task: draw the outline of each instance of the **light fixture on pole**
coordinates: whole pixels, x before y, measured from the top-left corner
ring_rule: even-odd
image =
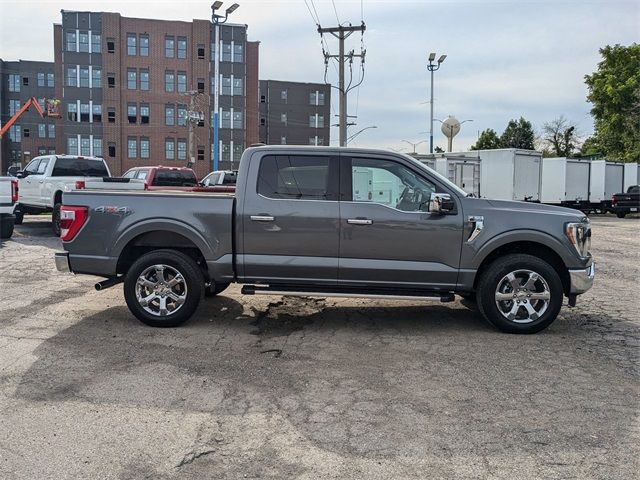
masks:
[[[369,129],[374,129],[378,128],[378,127],[374,125],[372,126],[368,126],[351,135],[346,139],[346,143],[348,144],[351,141],[356,137],[365,131]]]
[[[227,8],[224,15],[219,14],[215,12],[222,8],[223,1],[216,1],[211,5],[212,15],[212,22],[214,26],[213,56],[214,60],[214,86],[213,97],[214,101],[213,114],[213,163],[212,167],[214,171],[219,169],[220,148],[219,141],[219,97],[220,53],[220,25],[226,22],[229,15],[235,11],[240,6],[236,2]]]
[[[441,55],[438,59],[436,63],[434,63],[436,57],[436,53],[431,52],[428,58],[428,62],[427,68],[430,73],[431,84],[430,101],[430,153],[433,153],[433,125],[434,115],[433,111],[434,85],[434,72],[438,70],[446,58],[446,55]]]
[[[424,140],[417,142],[411,142],[407,140],[400,140],[412,146],[412,152],[413,154],[417,154],[417,146],[427,141],[428,140]]]

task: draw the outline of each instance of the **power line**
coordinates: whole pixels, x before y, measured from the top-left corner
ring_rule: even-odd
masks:
[[[336,0],[332,0],[332,3],[336,18],[338,25],[340,25],[340,22],[336,6],[335,1]]]

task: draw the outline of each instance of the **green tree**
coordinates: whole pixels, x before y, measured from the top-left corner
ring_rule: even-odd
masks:
[[[469,148],[472,150],[482,150],[495,149],[502,148],[502,143],[500,138],[494,130],[490,128],[488,128],[481,133],[476,143]]]
[[[589,91],[586,99],[594,105],[590,112],[594,119],[595,132],[590,147],[594,147],[609,158],[627,161],[640,161],[640,44],[634,43],[629,46],[622,46],[618,44],[600,49],[600,53],[603,59],[598,65],[597,71],[584,77]]]
[[[511,148],[528,149],[533,150],[535,137],[534,131],[531,123],[522,117],[518,120],[510,120],[508,124],[500,138],[502,146],[502,148]]]
[[[549,149],[552,154],[559,157],[569,157],[577,147],[580,140],[575,125],[570,122],[562,115],[551,121],[544,124],[542,130],[542,139],[545,149]]]

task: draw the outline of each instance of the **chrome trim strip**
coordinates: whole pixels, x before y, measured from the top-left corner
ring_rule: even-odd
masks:
[[[369,219],[359,219],[355,218],[357,219],[347,219],[347,223],[349,224],[358,225],[372,225],[373,221]]]
[[[568,270],[570,278],[570,294],[575,295],[581,294],[586,292],[593,286],[595,275],[595,262],[585,269],[570,269]]]
[[[251,215],[250,218],[252,221],[267,222],[272,222],[276,219],[272,216],[264,215]]]
[[[467,240],[467,243],[471,243],[479,236],[482,231],[484,227],[484,216],[469,216],[467,221],[474,224],[474,229]]]

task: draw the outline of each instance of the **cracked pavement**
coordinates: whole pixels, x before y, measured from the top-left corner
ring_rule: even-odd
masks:
[[[556,322],[541,334],[526,336],[499,334],[459,301],[447,304],[384,300],[242,297],[235,285],[215,299],[206,299],[193,319],[178,329],[153,329],[138,322],[126,309],[120,285],[99,293],[94,290],[95,277],[63,275],[55,270],[52,253],[61,246],[44,217],[30,217],[0,249],[0,478],[86,478],[277,478],[564,478],[634,478],[640,470],[640,368],[640,220],[593,217],[593,250],[597,263],[596,285],[571,309],[565,306]]]

